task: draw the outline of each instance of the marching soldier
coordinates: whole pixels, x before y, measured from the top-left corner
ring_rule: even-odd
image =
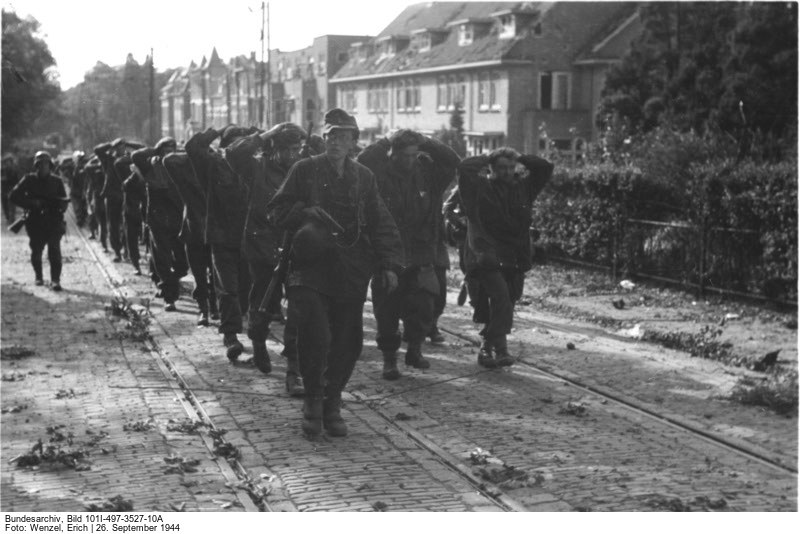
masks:
[[[238,138],[255,133],[256,128],[245,129],[235,126],[228,126],[221,132],[210,128],[193,136],[186,144],[186,151],[200,182],[204,184],[207,207],[204,229],[204,237],[211,250],[221,320],[219,330],[223,335],[223,344],[226,349],[226,356],[231,362],[236,361],[243,351],[243,346],[236,335],[243,331],[243,311],[248,309],[249,275],[246,264],[241,254],[241,244],[247,212],[248,192],[243,180],[233,171],[221,152],[211,148],[211,142],[220,137],[219,148],[224,149]]]
[[[146,206],[146,191],[144,179],[136,166],[132,164],[130,175],[123,183],[124,206],[123,219],[126,242],[130,261],[136,274],[141,276],[139,244],[142,232],[144,211]]]
[[[442,231],[441,218],[441,200],[446,189],[454,179],[459,157],[451,148],[439,141],[410,130],[404,129],[365,148],[358,157],[358,161],[368,167],[375,175],[382,198],[397,224],[404,245],[406,269],[401,273],[397,290],[390,294],[384,291],[379,278],[373,278],[372,291],[374,311],[378,327],[377,343],[384,360],[383,379],[395,380],[400,377],[396,353],[402,343],[398,327],[402,318],[407,344],[405,363],[419,369],[428,369],[431,363],[422,355],[421,344],[434,327],[436,299],[440,298],[442,288],[435,269],[440,254],[439,245]]]
[[[297,326],[296,344],[306,395],[304,400],[302,429],[310,437],[318,436],[324,427],[330,436],[346,436],[347,428],[341,414],[341,394],[350,377],[363,346],[363,307],[370,278],[376,270],[388,294],[397,287],[397,274],[402,268],[402,244],[396,225],[380,196],[374,177],[370,170],[349,157],[360,133],[354,117],[339,108],[325,113],[323,133],[326,149],[324,154],[300,160],[291,169],[284,183],[267,206],[268,219],[281,228],[292,233],[291,262],[286,280],[288,307],[287,321]]]
[[[263,373],[270,373],[271,365],[266,345],[270,321],[282,321],[281,304],[282,293],[280,283],[269,300],[266,312],[260,312],[259,307],[264,298],[279,259],[279,250],[283,232],[268,222],[264,208],[283,182],[288,171],[299,158],[306,134],[300,126],[290,123],[281,123],[267,132],[251,134],[234,142],[226,151],[226,157],[235,171],[247,181],[250,194],[242,248],[249,267],[251,286],[249,297],[248,336],[253,344],[253,356],[256,367]],[[296,354],[287,359],[286,389],[293,396],[302,396],[302,385],[299,374]],[[260,150],[261,156],[255,156]]]
[[[105,180],[105,176],[98,156],[92,156],[84,167],[84,171],[86,175],[85,191],[84,195],[86,199],[90,233],[89,239],[95,239],[99,229],[99,239],[104,251],[108,252],[108,239],[107,222],[104,199],[102,195],[102,191]]]
[[[35,275],[35,284],[39,286],[44,284],[42,269],[42,256],[45,246],[47,246],[52,290],[61,291],[60,277],[62,270],[62,260],[60,246],[60,241],[66,230],[66,223],[64,217],[69,201],[63,181],[59,176],[52,173],[54,166],[51,155],[44,151],[38,151],[34,157],[34,166],[35,172],[26,174],[10,193],[9,198],[12,202],[26,210],[24,225],[29,238],[29,245],[31,249],[31,262]]]
[[[509,354],[507,347],[507,335],[511,330],[514,305],[522,295],[525,273],[532,267],[529,232],[532,216],[531,211],[533,202],[552,176],[553,165],[542,158],[531,155],[521,155],[511,147],[500,147],[489,154],[464,159],[458,167],[458,188],[461,205],[467,220],[466,243],[464,250],[464,267],[467,277],[477,284],[478,296],[471,291],[470,296],[475,309],[474,321],[485,324],[480,333],[483,341],[478,357],[478,364],[487,368],[513,365],[515,358]],[[518,163],[525,167],[526,173],[517,172]]]

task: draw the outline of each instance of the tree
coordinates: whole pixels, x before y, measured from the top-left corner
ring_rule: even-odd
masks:
[[[60,90],[53,68],[56,64],[45,41],[37,36],[40,24],[33,18],[20,19],[16,13],[2,10],[2,134],[5,144],[11,144],[36,131],[43,113],[59,96]]]

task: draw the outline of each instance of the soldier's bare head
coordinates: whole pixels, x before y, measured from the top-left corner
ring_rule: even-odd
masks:
[[[520,156],[519,152],[509,147],[501,147],[489,153],[489,163],[491,171],[490,179],[497,179],[507,181],[513,177],[516,171],[517,161]]]

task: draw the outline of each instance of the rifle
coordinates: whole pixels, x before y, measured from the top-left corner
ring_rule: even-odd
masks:
[[[9,225],[8,228],[11,231],[16,234],[23,228],[30,214],[30,210],[25,210],[22,215]],[[55,201],[68,202],[71,200],[68,198],[56,197],[49,197],[38,195],[33,195],[33,197],[39,199],[47,201]]]
[[[283,282],[288,271],[292,238],[292,234],[286,230],[283,235],[278,264],[275,266],[271,280],[263,298],[258,308],[258,312],[262,313],[266,312],[270,301],[278,286]]]

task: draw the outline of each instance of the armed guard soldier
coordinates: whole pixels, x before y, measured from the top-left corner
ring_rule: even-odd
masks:
[[[188,273],[185,248],[179,237],[182,222],[183,204],[179,193],[163,165],[162,159],[165,155],[175,152],[177,145],[172,137],[164,137],[152,148],[142,148],[132,153],[131,158],[144,179],[147,194],[146,201],[146,223],[148,228],[151,250],[155,272],[158,278],[158,288],[165,303],[165,311],[176,311],[175,303],[179,297],[180,289],[180,279]]]
[[[102,143],[94,148],[95,155],[99,158],[103,168],[105,179],[101,195],[105,201],[105,207],[110,243],[115,255],[113,262],[122,262],[121,252],[123,247],[122,232],[122,226],[123,198],[122,183],[127,176],[130,163],[129,152],[133,149],[143,148],[141,144],[129,142],[120,137],[109,143]]]
[[[256,367],[263,373],[271,373],[271,364],[266,344],[270,321],[282,320],[281,305],[282,292],[280,281],[276,281],[275,288],[268,301],[266,311],[262,313],[259,308],[266,294],[279,259],[279,250],[283,232],[268,222],[264,208],[283,182],[289,169],[300,157],[306,134],[300,126],[290,123],[282,123],[265,132],[252,134],[236,141],[226,150],[226,158],[237,173],[246,180],[250,194],[242,248],[243,254],[248,263],[251,282],[247,333],[253,344],[253,356]],[[287,359],[286,387],[291,396],[302,396],[302,389],[296,355]],[[255,156],[260,150],[261,156]]]
[[[360,134],[355,118],[339,108],[326,112],[323,133],[326,145],[326,154],[300,160],[291,169],[285,181],[267,207],[269,219],[283,229],[293,233],[291,263],[286,280],[288,307],[288,321],[297,325],[297,348],[306,395],[304,400],[302,430],[309,436],[318,436],[324,427],[330,436],[346,436],[347,428],[341,414],[341,394],[350,377],[363,346],[363,307],[370,278],[376,267],[387,294],[397,287],[397,274],[402,268],[403,249],[398,230],[381,197],[371,171],[348,156]]]
[[[478,358],[479,365],[488,368],[513,365],[516,359],[507,352],[507,336],[512,326],[514,304],[522,295],[525,273],[532,267],[529,231],[531,223],[533,202],[552,176],[553,165],[545,160],[534,155],[521,155],[511,147],[501,147],[486,155],[465,158],[458,167],[458,186],[461,205],[467,220],[466,245],[464,251],[464,266],[468,277],[477,282],[479,294],[476,298],[471,294],[475,308],[475,321],[485,324],[480,333],[483,341]],[[525,167],[526,173],[517,172],[517,163]]]
[[[35,284],[40,286],[44,284],[42,269],[42,256],[45,245],[47,246],[52,290],[61,291],[60,279],[62,268],[60,241],[66,230],[64,215],[69,202],[64,184],[60,177],[52,173],[54,166],[51,156],[46,151],[38,151],[34,157],[34,172],[25,175],[9,194],[9,200],[26,210],[24,224],[28,235],[31,252],[31,262],[35,275]]]
[[[243,351],[243,346],[236,335],[243,330],[243,311],[248,309],[249,275],[246,263],[241,255],[241,244],[245,222],[248,191],[242,179],[231,168],[221,151],[213,150],[210,145],[215,139],[220,138],[219,148],[224,149],[238,138],[255,133],[256,128],[246,129],[232,125],[220,132],[210,128],[193,136],[186,144],[186,151],[200,182],[204,184],[207,207],[204,238],[211,248],[220,315],[219,332],[223,334],[223,344],[226,348],[226,356],[233,363]]]
[[[189,267],[195,280],[195,288],[192,295],[198,305],[199,313],[197,326],[208,326],[211,319],[219,319],[217,305],[210,247],[204,241],[204,223],[206,216],[205,186],[200,183],[186,152],[175,152],[165,156],[162,161],[170,179],[177,189],[183,203],[182,221],[179,238],[184,244]]]
[[[452,149],[439,141],[405,128],[365,148],[358,157],[358,161],[368,167],[375,175],[382,198],[397,224],[404,245],[406,269],[401,273],[397,291],[390,294],[385,292],[379,278],[373,278],[372,291],[374,311],[378,329],[377,343],[384,360],[383,379],[394,380],[400,377],[396,353],[402,343],[398,327],[402,318],[407,344],[405,364],[420,369],[428,369],[431,363],[422,355],[421,344],[434,327],[435,302],[442,290],[435,269],[439,252],[438,247],[441,236],[441,200],[447,187],[454,179],[459,157]]]

